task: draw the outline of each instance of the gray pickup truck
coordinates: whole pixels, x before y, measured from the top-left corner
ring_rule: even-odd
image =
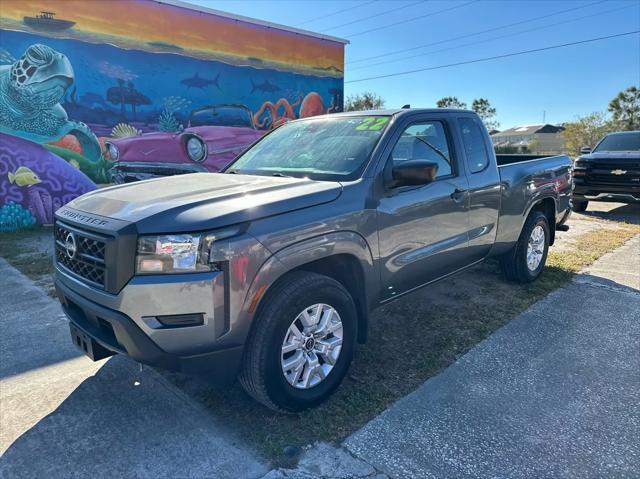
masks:
[[[349,367],[356,343],[366,342],[369,314],[374,308],[492,257],[498,257],[508,280],[531,282],[541,274],[549,246],[571,212],[571,160],[564,156],[523,161],[515,156],[497,160],[485,127],[475,113],[458,110],[398,110],[337,114],[293,121],[267,134],[221,173],[198,173],[110,187],[84,195],[57,211],[55,223],[57,293],[70,322],[72,340],[94,361],[121,352],[140,362],[173,370],[207,375],[224,383],[237,377],[249,394],[266,406],[283,411],[299,411],[319,404],[338,387]]]

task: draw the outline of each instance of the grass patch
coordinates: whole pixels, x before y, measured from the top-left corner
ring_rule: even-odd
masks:
[[[603,255],[614,250],[622,245],[636,234],[640,234],[640,225],[624,224],[620,225],[620,227],[609,229],[600,229],[584,235],[577,239],[571,250],[560,253],[550,252],[547,262],[547,267],[558,268],[573,273],[575,273],[590,265]]]
[[[572,250],[561,253],[550,253],[546,270],[539,280],[529,285],[510,284],[500,279],[497,262],[490,261],[458,276],[421,290],[376,311],[371,320],[369,343],[358,348],[349,375],[334,396],[320,407],[297,415],[288,416],[273,413],[252,401],[237,385],[222,391],[211,387],[197,390],[195,394],[232,428],[276,465],[288,466],[294,461],[282,454],[286,446],[302,447],[316,441],[339,442],[386,409],[390,404],[412,391],[429,378],[441,371],[482,340],[554,290],[566,284],[576,272],[591,264],[602,255],[620,246],[640,231],[640,226],[618,224],[616,229],[604,229],[588,233],[580,237]],[[173,380],[188,388],[189,379],[174,376]]]
[[[0,238],[0,256],[44,289],[51,296],[55,296],[53,281],[54,266],[48,243],[53,243],[51,227],[33,227],[24,229],[11,233],[1,233]]]

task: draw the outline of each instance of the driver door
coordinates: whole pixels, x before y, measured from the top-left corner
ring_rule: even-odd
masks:
[[[439,164],[435,181],[422,186],[386,189],[381,198],[377,209],[381,271],[381,279],[383,286],[382,301],[390,299],[470,264],[468,245],[469,213],[468,186],[466,174],[452,147],[453,143],[448,126],[445,121],[438,119],[421,119],[408,124],[397,139],[383,171],[388,173],[394,164],[409,160],[427,160]]]

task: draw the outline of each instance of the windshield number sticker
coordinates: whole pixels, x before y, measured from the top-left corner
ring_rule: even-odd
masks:
[[[377,131],[383,128],[386,123],[387,123],[388,119],[387,117],[370,117],[363,120],[356,128],[356,130],[361,131]]]

